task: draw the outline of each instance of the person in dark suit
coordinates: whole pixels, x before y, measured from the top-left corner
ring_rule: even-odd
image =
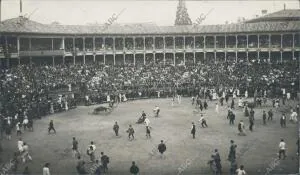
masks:
[[[53,130],[56,135],[56,131],[54,127],[53,120],[51,120],[49,124],[48,133],[49,135],[50,133],[50,131]]]
[[[273,120],[273,112],[271,108],[268,112],[268,120]]]
[[[204,100],[204,104],[203,104],[205,111],[207,109],[208,105],[206,100]]]
[[[263,111],[263,124],[266,125],[266,113],[267,112]]]
[[[117,122],[116,121],[113,127],[114,133],[115,131],[116,136],[118,136],[119,126]]]
[[[233,161],[236,159],[236,149],[237,145],[235,145],[233,140],[229,141],[231,142],[230,149],[228,157],[228,161],[232,162]]]
[[[137,167],[135,163],[133,160],[132,165],[130,168],[130,173],[133,175],[138,175],[139,171],[138,165]]]
[[[79,155],[78,146],[78,142],[74,136],[73,138],[72,145],[72,149],[74,154],[74,158],[75,157]]]
[[[255,113],[252,107],[250,110],[250,117],[252,117],[253,115],[253,118]]]
[[[146,126],[146,136],[147,138],[151,138],[149,126]]]
[[[134,130],[131,125],[129,125],[129,129],[127,131],[129,140],[135,139],[134,138]]]
[[[108,169],[107,165],[109,164],[109,157],[102,152],[101,153],[101,161],[103,168],[103,172],[106,173]]]
[[[234,105],[235,105],[234,99],[232,99],[231,105],[231,109],[234,109]]]
[[[249,121],[250,125],[249,126],[249,130],[252,131],[253,131],[254,121],[254,112],[252,107],[250,111]]]
[[[196,129],[194,122],[192,122],[191,134],[193,135],[193,139],[195,139],[195,135]]]
[[[229,97],[228,93],[226,93],[225,98],[226,103],[228,103]]]
[[[217,171],[216,173],[218,174],[222,174],[222,169],[220,156],[217,149],[215,149],[215,152],[213,156]]]
[[[29,167],[27,165],[24,170],[22,175],[30,175],[31,174],[29,170]]]
[[[230,122],[229,123],[230,125],[234,125],[235,115],[231,110],[229,117]]]
[[[296,143],[297,147],[297,154],[299,157],[299,145],[300,147],[299,142],[299,137]]]
[[[286,117],[284,113],[280,119],[281,128],[282,127],[286,127]]]
[[[163,142],[163,140],[161,140],[161,142],[158,146],[158,151],[159,151],[161,155],[161,159],[163,157],[163,153],[166,151],[166,146]]]
[[[236,171],[238,168],[236,160],[233,160],[231,163],[230,172],[231,174],[229,175],[236,175]]]

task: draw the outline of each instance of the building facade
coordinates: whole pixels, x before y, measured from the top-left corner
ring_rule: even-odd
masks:
[[[284,10],[256,19],[250,20],[242,23],[221,25],[198,26],[194,25],[184,26],[158,26],[151,24],[116,25],[106,26],[84,26],[48,25],[35,22],[23,17],[14,18],[1,22],[0,27],[0,53],[1,65],[10,66],[34,63],[40,65],[46,64],[50,65],[63,64],[82,64],[101,63],[111,65],[143,65],[152,62],[166,65],[171,64],[175,65],[182,64],[193,64],[197,63],[230,61],[235,62],[242,60],[247,61],[257,60],[275,62],[285,62],[294,59],[299,59],[300,55],[300,10]]]

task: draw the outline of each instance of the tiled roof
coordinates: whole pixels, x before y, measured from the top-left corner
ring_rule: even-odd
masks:
[[[106,27],[104,25],[100,26],[82,25],[64,25],[46,24],[42,24],[28,19],[26,18],[20,17],[6,20],[0,23],[0,33],[33,34],[57,34],[72,35],[107,34],[111,34],[128,35],[132,34],[136,35],[155,34],[179,34],[198,34],[231,33],[254,32],[270,32],[293,31],[300,31],[300,21],[271,22],[242,23],[238,24],[214,25],[205,25],[193,26],[189,25],[183,26],[158,26],[154,24],[133,24],[127,25],[116,24]]]
[[[298,9],[285,9],[287,10],[283,10],[272,13],[266,15],[255,19],[252,19],[246,22],[252,22],[269,21],[300,21],[300,10]]]

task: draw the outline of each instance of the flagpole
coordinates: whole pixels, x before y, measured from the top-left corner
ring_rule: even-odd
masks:
[[[20,0],[20,16],[22,16],[22,0]]]
[[[2,0],[0,0],[0,24],[1,22],[2,17],[1,19],[2,8]]]

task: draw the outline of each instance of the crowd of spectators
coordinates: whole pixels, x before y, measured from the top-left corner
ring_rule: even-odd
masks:
[[[111,66],[99,64],[83,65],[58,65],[54,67],[48,66],[21,65],[10,69],[4,69],[0,71],[1,89],[1,115],[14,116],[17,111],[23,111],[31,112],[33,117],[40,117],[51,112],[51,104],[55,111],[60,111],[66,108],[65,100],[70,108],[87,96],[89,96],[89,100],[100,103],[106,100],[107,95],[111,95],[126,94],[127,98],[152,97],[157,97],[158,90],[161,97],[166,96],[172,96],[175,92],[187,96],[197,95],[200,91],[212,89],[220,93],[226,89],[239,89],[242,95],[247,89],[249,96],[253,95],[255,90],[261,93],[266,91],[271,95],[280,94],[283,87],[295,97],[297,89],[299,85],[299,70],[297,66],[296,60],[287,63],[273,64],[266,62],[245,62],[231,63],[233,62],[180,65],[177,66],[152,63],[142,66],[135,66],[131,64],[125,65]]]
[[[7,121],[10,117],[17,120],[20,120],[21,124],[25,114],[29,119],[34,118],[41,118],[41,117],[52,113],[70,109],[76,105],[74,97],[67,94],[61,94],[57,90],[74,83],[71,83],[72,79],[79,78],[79,77],[70,72],[75,70],[73,69],[64,69],[58,66],[59,67],[31,67],[23,65],[14,68],[8,69],[2,69],[0,73],[0,77],[1,83],[0,87],[1,91],[1,116],[6,118]],[[69,78],[65,79],[67,73]],[[19,116],[15,119],[14,116]]]

